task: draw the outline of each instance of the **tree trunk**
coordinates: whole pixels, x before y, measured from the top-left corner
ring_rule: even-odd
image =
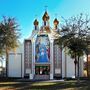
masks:
[[[76,63],[77,65],[76,53],[75,54],[75,62],[74,60],[75,68],[75,79],[76,77]]]
[[[66,46],[65,48],[65,79],[67,76],[67,59],[66,50]]]
[[[75,65],[75,79],[76,77],[76,63]]]
[[[78,57],[78,79],[79,77],[79,55]]]
[[[6,77],[8,77],[8,49],[6,47]]]
[[[89,77],[88,68],[88,53],[87,56],[87,77]]]

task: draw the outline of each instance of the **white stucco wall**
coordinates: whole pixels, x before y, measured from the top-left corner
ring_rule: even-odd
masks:
[[[10,54],[9,57],[9,62],[8,66],[9,64],[8,70],[9,68],[8,76],[11,77],[21,77],[21,55],[19,54],[14,55],[16,54]]]
[[[80,58],[79,65],[80,63],[79,68],[79,73],[82,78],[84,75],[84,60],[82,59],[86,58],[84,56]]]
[[[67,77],[71,77],[75,76],[75,70],[74,59],[71,59],[69,55],[67,55]]]
[[[66,51],[66,55],[65,55],[65,49],[63,49],[63,51],[62,51],[62,78],[64,78],[64,77],[74,77],[75,76],[75,65],[74,65],[74,59],[71,58]],[[79,62],[79,75],[80,77],[83,77],[84,72],[83,72],[83,68],[84,68],[84,57],[81,57]],[[78,72],[78,69],[76,64],[76,77]],[[65,68],[66,68],[66,71]],[[65,58],[67,58],[65,59]],[[67,63],[65,64],[65,63]],[[66,61],[65,61],[66,60]],[[65,66],[66,65],[66,66]],[[65,73],[66,72],[66,73]]]
[[[8,77],[24,77],[24,45],[23,44],[19,46],[16,50],[16,52],[11,51],[9,54],[9,58],[8,67]]]

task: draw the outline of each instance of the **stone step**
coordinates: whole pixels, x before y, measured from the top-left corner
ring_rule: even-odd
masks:
[[[50,79],[50,75],[35,75],[34,78],[36,80],[46,80]]]

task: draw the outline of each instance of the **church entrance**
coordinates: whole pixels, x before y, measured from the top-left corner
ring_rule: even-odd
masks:
[[[50,78],[50,66],[43,66],[39,65],[41,66],[35,66],[35,75],[34,79],[40,80],[45,79],[43,80],[48,79]]]
[[[49,75],[50,71],[50,67],[48,66],[35,66],[35,74],[38,75]]]

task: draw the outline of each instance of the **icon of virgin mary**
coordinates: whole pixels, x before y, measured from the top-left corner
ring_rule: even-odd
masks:
[[[41,44],[39,48],[39,55],[38,62],[48,62],[49,61],[48,58],[47,50],[44,44]]]

